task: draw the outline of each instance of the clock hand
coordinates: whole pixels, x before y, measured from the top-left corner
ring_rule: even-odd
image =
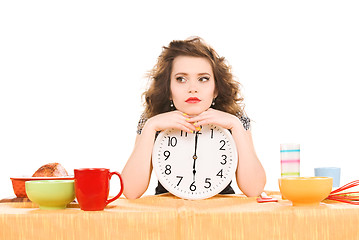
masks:
[[[196,175],[195,165],[197,157],[195,154],[193,157],[194,161],[193,168],[193,181],[195,181],[195,173]]]
[[[196,156],[197,147],[198,137],[198,132],[196,132],[195,139],[195,149],[194,156]]]
[[[198,132],[196,132],[195,139],[195,149],[193,157],[194,162],[193,160],[193,181],[195,181],[195,179],[196,169],[195,169],[197,157],[196,153],[197,149],[198,137]]]

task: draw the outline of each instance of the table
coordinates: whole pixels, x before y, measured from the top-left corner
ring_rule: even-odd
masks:
[[[251,240],[262,239],[288,240],[293,239],[303,240],[308,239],[318,239],[322,240],[331,239],[350,240],[359,239],[359,206],[326,200],[317,207],[293,207],[290,201],[281,199],[279,193],[273,192],[266,192],[270,196],[280,199],[277,203],[257,203],[255,198],[248,198],[242,195],[236,195],[216,196],[206,200],[192,201],[179,199],[170,194],[165,194],[157,196],[146,196],[136,200],[121,198],[112,203],[103,211],[89,212],[80,210],[78,204],[74,203],[69,204],[67,209],[59,210],[39,210],[36,204],[29,202],[12,202],[0,203],[0,240],[22,239],[31,240],[52,239],[56,240],[67,239],[164,239],[174,240],[181,239],[224,239],[247,239]]]

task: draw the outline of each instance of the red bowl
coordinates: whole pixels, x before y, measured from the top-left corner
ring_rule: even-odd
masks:
[[[18,177],[10,178],[12,182],[13,188],[15,195],[19,198],[27,198],[27,196],[25,188],[25,183],[26,181],[43,180],[72,180],[75,178],[72,176],[66,176],[62,177]]]

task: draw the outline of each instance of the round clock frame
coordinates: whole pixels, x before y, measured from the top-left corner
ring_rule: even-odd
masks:
[[[154,171],[160,183],[171,193],[178,197],[185,199],[196,200],[209,198],[219,193],[228,186],[236,173],[238,158],[236,144],[229,130],[223,128],[212,124],[201,126],[201,130],[192,134],[176,129],[168,129],[159,133],[155,142],[152,154],[152,162]]]

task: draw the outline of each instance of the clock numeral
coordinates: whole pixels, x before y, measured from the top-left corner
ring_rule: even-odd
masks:
[[[169,158],[170,154],[171,153],[167,150],[165,151],[163,152],[165,153],[163,153],[166,158],[163,160],[167,160]]]
[[[210,188],[211,186],[211,181],[210,183],[211,178],[206,178],[205,181],[206,185],[207,184],[209,185],[203,187],[207,188]]]
[[[168,146],[175,147],[177,143],[177,138],[175,137],[168,137]]]
[[[220,140],[220,143],[224,144],[220,147],[219,151],[220,150],[225,150],[224,147],[226,143],[225,140]]]
[[[218,176],[222,178],[223,178],[223,169],[221,169],[217,174],[216,176]]]
[[[170,175],[171,173],[171,165],[166,165],[165,167],[165,171],[163,172],[167,175]]]
[[[222,158],[223,162],[219,162],[223,165],[225,165],[227,162],[226,158],[227,160],[227,156],[226,155],[222,155],[223,160]]]
[[[190,189],[192,191],[196,191],[196,186],[193,184],[196,182],[193,182],[190,186],[189,190]]]
[[[177,176],[176,177],[181,179],[179,181],[177,185],[178,187],[183,178],[183,176]]]
[[[183,130],[181,130],[181,133],[180,135],[182,138],[183,134]],[[184,136],[187,137],[188,135],[187,131],[186,133],[185,131]]]
[[[210,129],[211,131],[211,139],[213,139],[213,137],[214,129]]]

